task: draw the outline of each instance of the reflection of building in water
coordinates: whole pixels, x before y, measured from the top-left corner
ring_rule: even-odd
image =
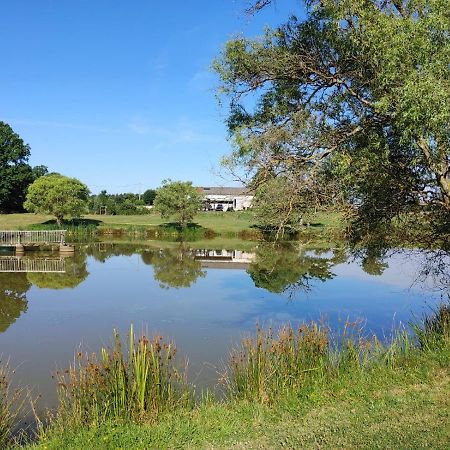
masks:
[[[8,256],[2,256],[0,259],[0,272],[7,272],[16,273],[20,272],[33,273],[65,273],[65,258],[32,258]]]
[[[214,250],[200,249],[194,251],[195,259],[200,261],[204,268],[245,269],[255,260],[255,253],[251,253],[238,250]]]

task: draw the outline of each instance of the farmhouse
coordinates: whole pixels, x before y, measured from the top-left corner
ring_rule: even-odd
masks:
[[[230,209],[236,210],[238,211],[247,209],[251,207],[253,198],[253,193],[246,188],[242,187],[199,187],[198,190],[204,197],[204,210],[221,210],[226,211]]]

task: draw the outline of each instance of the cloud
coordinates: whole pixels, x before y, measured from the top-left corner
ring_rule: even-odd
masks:
[[[216,83],[216,79],[213,73],[208,70],[202,70],[197,72],[192,76],[188,82],[188,90],[195,93],[202,92],[208,92],[212,91],[215,87]]]
[[[128,124],[128,129],[134,133],[140,135],[148,135],[152,137],[155,142],[155,148],[169,147],[178,144],[187,144],[204,143],[215,144],[223,142],[223,135],[211,131],[207,123],[197,123],[185,118],[180,118],[175,124],[168,126],[161,126],[141,117],[133,117]]]

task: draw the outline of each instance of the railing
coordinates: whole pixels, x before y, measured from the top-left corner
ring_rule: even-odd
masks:
[[[0,246],[14,246],[20,244],[24,245],[33,244],[54,244],[59,243],[61,244],[65,242],[65,230],[41,230],[37,231],[0,231]]]
[[[0,272],[34,272],[45,273],[49,272],[54,273],[65,273],[65,262],[64,258],[53,259],[45,258],[33,258],[35,259],[19,257],[0,257]]]

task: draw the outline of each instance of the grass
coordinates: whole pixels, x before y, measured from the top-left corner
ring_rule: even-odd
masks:
[[[24,402],[22,390],[18,389],[13,390],[11,387],[11,372],[8,363],[3,363],[0,360],[0,448],[5,448],[9,442],[13,441],[15,429],[18,425],[20,417],[23,411]]]
[[[225,395],[220,401],[207,394],[194,406],[184,402],[160,402],[156,389],[166,383],[152,378],[161,372],[151,365],[151,353],[146,340],[131,341],[128,360],[110,353],[102,359],[100,373],[108,368],[111,373],[105,376],[114,382],[91,382],[79,376],[89,370],[97,371],[98,363],[86,361],[77,369],[78,375],[70,375],[72,387],[84,397],[63,394],[62,411],[70,413],[57,416],[32,447],[38,449],[119,449],[184,448],[195,449],[372,448],[447,448],[450,440],[450,329],[448,322],[450,305],[443,305],[435,314],[414,325],[415,334],[399,331],[388,344],[373,338],[363,338],[357,326],[348,325],[339,339],[331,336],[326,326],[317,323],[305,324],[294,330],[289,324],[278,331],[258,329],[254,337],[243,340],[241,346],[233,350],[221,380]],[[92,403],[102,414],[88,414],[88,419],[74,420],[80,409],[93,412]],[[95,391],[109,399],[99,403],[89,399],[97,395]],[[141,414],[150,399],[149,414]],[[116,340],[115,352],[122,355],[119,345]]]
[[[249,450],[254,449],[418,449],[422,448],[447,449],[450,436],[448,424],[450,419],[450,372],[442,370],[432,370],[416,379],[398,374],[392,379],[381,375],[365,385],[363,394],[348,381],[343,379],[336,392],[320,390],[320,398],[314,398],[318,393],[313,391],[310,398],[289,398],[270,406],[246,402],[209,404],[182,414],[175,413],[167,416],[161,421],[150,426],[131,424],[104,424],[96,428],[72,430],[46,438],[35,447],[40,450],[79,449],[87,448],[92,449],[223,449]],[[364,381],[358,380],[358,388]]]
[[[146,215],[124,216],[110,216],[86,215],[83,220],[75,223],[65,223],[64,228],[74,233],[88,234],[97,233],[109,235],[119,235],[123,233],[140,234],[147,233],[149,238],[158,238],[169,236],[180,235],[179,231],[174,224],[167,223],[157,214],[150,214]],[[215,234],[224,237],[241,237],[251,239],[259,239],[262,235],[261,231],[254,226],[253,215],[251,211],[241,211],[239,212],[201,212],[195,216],[195,221],[183,234],[189,239],[197,239],[205,237],[211,237]],[[0,230],[33,229],[53,229],[58,228],[51,216],[26,213],[22,214],[6,214],[0,215]],[[335,213],[317,213],[310,227],[305,227],[305,237],[327,235],[338,232],[342,227],[341,217]]]

